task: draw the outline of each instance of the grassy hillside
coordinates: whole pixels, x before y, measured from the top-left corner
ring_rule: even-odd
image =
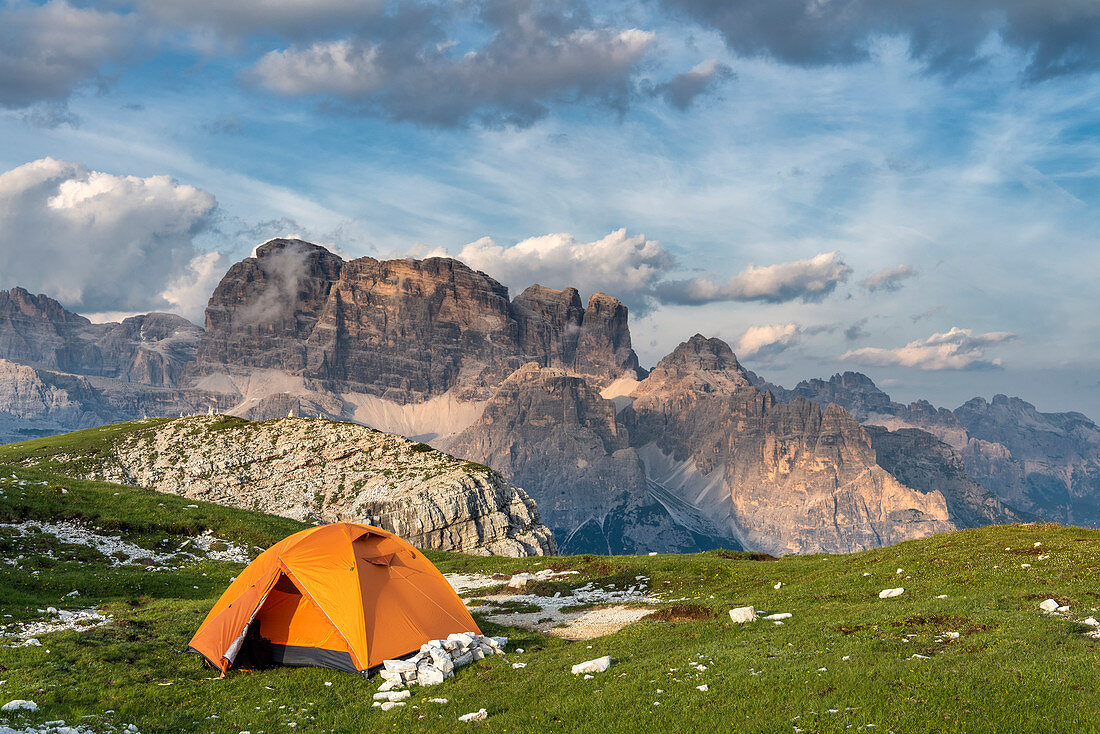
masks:
[[[982,528],[851,555],[755,560],[747,554],[715,552],[686,556],[536,559],[483,558],[442,553],[430,554],[443,571],[506,573],[550,567],[582,572],[536,589],[550,595],[589,582],[623,585],[646,575],[665,612],[606,637],[580,643],[484,623],[485,632],[506,635],[526,652],[478,662],[440,686],[414,691],[408,706],[388,712],[370,708],[377,682],[334,671],[298,668],[233,673],[221,681],[193,655],[181,653],[198,623],[242,564],[172,550],[211,529],[217,537],[210,549],[241,546],[253,553],[304,526],[292,521],[133,488],[64,478],[59,465],[36,470],[3,465],[33,450],[72,455],[94,449],[106,428],[0,448],[0,612],[4,626],[52,618],[46,607],[73,610],[96,606],[112,620],[88,630],[39,634],[40,646],[13,647],[18,638],[0,637],[0,703],[19,698],[37,701],[38,713],[0,715],[10,725],[62,720],[106,730],[133,724],[142,732],[438,731],[458,727],[457,716],[486,707],[488,721],[461,725],[484,731],[684,731],[847,732],[1100,731],[1100,705],[1095,689],[1100,669],[1100,640],[1087,637],[1080,621],[1100,605],[1100,532],[1043,525]],[[71,521],[144,550],[114,555],[26,528]],[[768,612],[792,613],[782,626],[763,620],[740,627],[728,620],[727,609],[750,604]],[[602,655],[612,656],[612,669],[589,680],[570,675],[570,665]],[[1042,615],[1037,605],[1049,596],[1071,606],[1069,616]],[[880,589],[904,586],[900,598],[878,599]]]

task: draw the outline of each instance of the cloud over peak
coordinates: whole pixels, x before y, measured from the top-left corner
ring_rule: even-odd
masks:
[[[777,303],[799,299],[808,302],[818,301],[834,291],[837,286],[848,279],[852,271],[841,259],[837,251],[819,254],[807,259],[766,266],[749,265],[745,270],[725,280],[709,275],[686,280],[670,281],[660,284],[656,290],[658,298],[665,303],[687,305],[727,301],[759,301]]]
[[[891,349],[871,347],[848,351],[841,356],[842,360],[873,366],[897,366],[914,368],[928,371],[994,368],[1002,366],[1000,358],[985,359],[985,349],[1015,339],[1016,335],[1009,332],[994,332],[975,334],[969,329],[953,327],[949,331],[934,334],[926,339],[913,341],[902,347]]]
[[[630,235],[622,228],[596,240],[583,243],[571,234],[558,233],[529,238],[510,246],[500,246],[487,237],[465,245],[455,256],[471,267],[484,271],[518,291],[534,283],[555,287],[574,286],[584,293],[604,291],[627,303],[636,312],[646,310],[653,285],[675,264],[672,255],[659,243],[640,234]]]
[[[173,307],[192,317],[209,295],[219,260],[197,250],[192,238],[209,225],[217,203],[211,194],[165,176],[121,176],[91,170],[82,164],[44,158],[0,174],[0,259],[3,263],[0,287],[20,286],[58,298],[64,305],[89,311],[141,311]]]

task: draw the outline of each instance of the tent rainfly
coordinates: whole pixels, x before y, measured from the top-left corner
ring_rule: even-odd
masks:
[[[423,643],[459,632],[481,632],[468,611],[446,579],[420,551],[394,534],[367,524],[335,523],[304,530],[282,540],[258,556],[223,593],[188,645],[224,673],[232,667],[262,667],[272,664],[325,667],[368,675],[384,661],[415,652]]]

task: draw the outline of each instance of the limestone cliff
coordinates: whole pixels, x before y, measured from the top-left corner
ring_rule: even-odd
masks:
[[[631,395],[632,403],[623,412],[634,442],[647,448],[668,475],[670,465],[699,479],[671,486],[681,497],[746,546],[775,553],[846,552],[893,543],[955,528],[944,498],[938,491],[922,492],[906,486],[877,464],[874,450],[864,430],[839,406],[822,407],[800,398],[784,405],[755,388],[726,343],[697,335],[663,359]]]
[[[625,428],[617,422],[613,403],[601,397],[596,387],[585,379],[558,368],[541,368],[531,362],[507,378],[488,402],[479,420],[443,445],[451,453],[495,467],[507,477],[525,487],[538,504],[541,514],[566,552],[636,553],[653,551],[685,552],[714,546],[677,525],[660,504],[649,496],[643,464],[630,444]]]

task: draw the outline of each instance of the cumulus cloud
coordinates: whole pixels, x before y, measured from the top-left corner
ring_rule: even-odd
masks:
[[[687,72],[678,74],[666,83],[657,86],[654,91],[662,96],[670,105],[682,111],[686,111],[698,96],[714,89],[724,81],[728,80],[734,76],[732,69],[713,58],[697,65]]]
[[[1014,334],[1007,332],[993,332],[975,335],[971,330],[954,327],[947,332],[934,334],[925,340],[916,340],[896,349],[866,348],[846,352],[840,359],[872,366],[899,366],[931,371],[994,368],[1002,366],[1000,358],[985,359],[985,349],[1017,338]]]
[[[657,297],[665,303],[691,305],[724,301],[760,301],[776,303],[800,299],[807,303],[821,300],[849,277],[852,269],[841,260],[838,252],[816,254],[813,258],[766,266],[751,265],[740,273],[723,281],[711,275],[685,280],[663,282],[656,289]]]
[[[785,350],[798,342],[802,334],[802,329],[798,324],[791,322],[783,324],[770,324],[750,326],[739,339],[735,351],[739,358],[773,356]]]
[[[869,292],[893,292],[900,289],[904,281],[917,275],[916,270],[908,265],[901,265],[896,267],[883,269],[860,281],[859,285]]]
[[[518,291],[535,282],[551,287],[573,286],[585,293],[603,291],[622,300],[635,311],[644,311],[649,305],[650,294],[655,284],[674,264],[673,256],[658,242],[646,239],[644,235],[628,235],[624,229],[619,229],[598,240],[580,243],[572,234],[551,234],[527,239],[510,246],[502,246],[485,237],[464,246],[456,257],[470,266],[484,271]]]
[[[634,28],[618,29],[593,24],[587,13],[563,3],[540,4],[525,0],[501,0],[473,4],[479,10],[475,19],[488,40],[467,49],[445,34],[441,24],[456,20],[423,15],[422,22],[408,22],[400,12],[373,29],[341,39],[292,46],[265,54],[248,76],[263,87],[282,96],[324,98],[349,110],[440,126],[460,126],[474,120],[490,125],[528,125],[546,114],[551,104],[594,100],[624,110],[633,91],[636,67],[655,41],[654,33]]]
[[[2,287],[19,285],[36,292],[43,292],[76,309],[92,311],[142,311],[175,307],[192,312],[200,280],[208,284],[215,262],[203,258],[192,239],[209,225],[216,205],[213,195],[165,176],[119,176],[90,170],[81,164],[47,158],[25,164],[0,175],[0,258]]]
[[[52,0],[42,5],[13,2],[0,11],[0,106],[23,107],[46,101],[65,100],[75,86],[96,76],[103,64],[124,58],[134,46],[134,39],[138,34],[134,19],[128,15],[71,5],[67,0]],[[48,106],[46,113],[57,108]]]
[[[1100,64],[1100,6],[1079,0],[867,0],[664,0],[664,5],[719,31],[734,52],[749,55],[767,55],[788,63],[809,66],[857,62],[867,59],[876,36],[902,36],[908,39],[913,56],[926,62],[934,70],[963,71],[980,62],[984,45],[994,33],[1008,45],[1030,55],[1029,74],[1035,78],[1096,69]]]

